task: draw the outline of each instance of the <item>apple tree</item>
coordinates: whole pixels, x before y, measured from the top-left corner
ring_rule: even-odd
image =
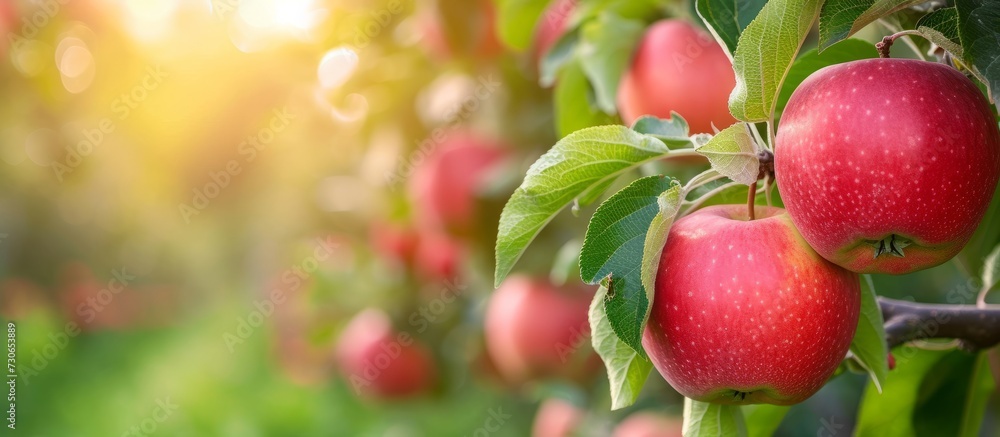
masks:
[[[496,244],[495,286],[500,286],[540,231],[568,206],[576,214],[595,205],[578,257],[583,282],[599,286],[588,311],[592,342],[607,369],[612,410],[632,405],[654,368],[684,396],[684,435],[768,435],[779,425],[789,405],[803,401],[843,372],[862,372],[871,378],[860,407],[856,432],[867,435],[977,435],[987,399],[996,388],[1000,308],[986,302],[989,292],[1000,282],[996,192],[1000,168],[1000,138],[996,106],[1000,90],[1000,2],[985,0],[796,0],[696,1],[668,6],[676,17],[690,16],[705,31],[679,18],[663,19],[660,1],[556,1],[546,12],[534,2],[498,1],[500,35],[509,45],[527,47],[533,35],[517,30],[538,17],[536,62],[541,84],[554,87],[555,125],[562,139],[532,165],[501,214]],[[965,286],[942,297],[947,303],[919,303],[880,297],[879,288],[912,286],[906,275],[950,262],[965,266]],[[860,33],[884,35],[878,45],[853,37]]]

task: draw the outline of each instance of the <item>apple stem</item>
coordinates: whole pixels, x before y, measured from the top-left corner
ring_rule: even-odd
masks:
[[[749,186],[748,193],[748,198],[747,202],[748,206],[748,213],[749,221],[755,220],[755,211],[754,204],[756,195],[757,187],[757,181],[755,181]]]
[[[921,35],[917,30],[907,30],[899,32],[884,37],[881,41],[875,44],[875,46],[881,58],[890,58],[890,49],[895,40],[906,35]]]
[[[925,304],[879,297],[878,301],[885,321],[885,331],[889,349],[914,340],[935,338],[944,339],[955,339],[959,341],[959,348],[973,352],[988,349],[1000,343],[1000,306],[987,306],[979,307],[967,305]]]

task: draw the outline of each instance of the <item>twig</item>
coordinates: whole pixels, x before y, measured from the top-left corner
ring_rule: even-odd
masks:
[[[878,301],[883,314],[887,343],[891,348],[913,340],[934,338],[959,340],[959,348],[970,351],[977,351],[990,348],[1000,343],[1000,306],[990,306],[980,307],[965,305],[928,304],[903,301],[879,297]]]

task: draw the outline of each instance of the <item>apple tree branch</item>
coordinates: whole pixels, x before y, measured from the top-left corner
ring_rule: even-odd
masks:
[[[959,340],[962,350],[977,351],[990,348],[1000,343],[1000,307],[994,306],[984,308],[968,305],[925,304],[878,297],[878,302],[882,311],[888,346],[891,348],[913,340],[937,338]]]

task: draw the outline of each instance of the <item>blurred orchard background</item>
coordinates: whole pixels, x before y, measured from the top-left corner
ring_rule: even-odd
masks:
[[[1,0],[0,5],[0,159],[0,316],[17,324],[17,434],[44,436],[171,435],[357,435],[364,436],[679,435],[682,399],[654,371],[635,406],[611,412],[604,366],[592,355],[585,311],[594,290],[581,284],[574,266],[587,221],[566,210],[538,238],[492,303],[493,244],[500,210],[532,162],[564,134],[591,124],[621,123],[616,115],[595,115],[586,93],[568,86],[554,89],[539,86],[538,61],[557,36],[534,33],[569,16],[574,2],[560,2],[540,17],[546,2],[507,2],[506,8],[485,0]],[[975,300],[966,283],[997,238],[995,204],[969,249],[952,263],[901,278],[878,278],[882,295],[943,303],[949,289]],[[776,435],[850,435],[866,385],[865,375],[846,372],[787,415]],[[656,12],[645,21],[674,16],[701,25],[688,2],[648,1]],[[999,406],[995,390],[984,419],[982,435],[996,435]],[[670,174],[695,174],[708,163],[690,162]],[[918,380],[888,396],[917,396]],[[858,36],[877,41],[875,30]]]

